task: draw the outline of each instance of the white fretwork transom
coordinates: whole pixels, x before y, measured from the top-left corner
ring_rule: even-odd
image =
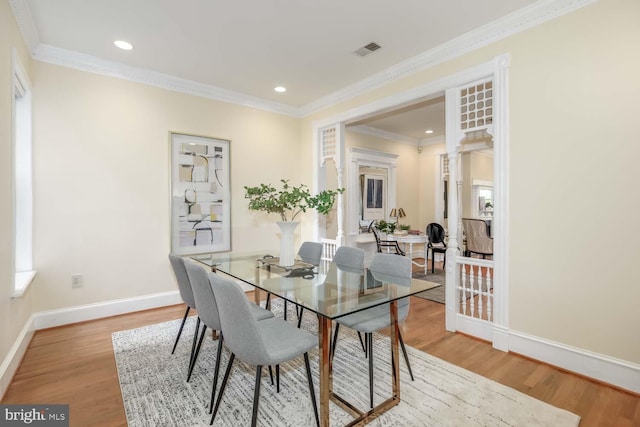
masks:
[[[334,126],[330,128],[324,129],[321,132],[321,147],[322,163],[328,159],[335,159],[336,153],[336,130]]]
[[[469,85],[460,89],[460,129],[465,132],[476,131],[474,130],[485,129],[493,124],[493,84],[492,80],[484,80]]]

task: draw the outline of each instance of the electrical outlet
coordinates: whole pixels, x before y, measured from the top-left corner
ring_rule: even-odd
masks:
[[[83,286],[83,276],[80,274],[73,274],[71,277],[71,284],[72,288],[79,288]]]

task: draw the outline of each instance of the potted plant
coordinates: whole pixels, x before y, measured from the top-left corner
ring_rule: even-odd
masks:
[[[376,229],[380,231],[380,233],[391,234],[395,231],[396,227],[396,223],[388,222],[384,220],[378,220],[375,225]]]
[[[298,224],[295,220],[297,216],[311,208],[324,215],[329,213],[334,205],[337,194],[342,193],[345,189],[329,190],[324,190],[315,195],[311,194],[308,187],[303,184],[295,186],[289,184],[289,180],[281,179],[281,188],[277,189],[269,184],[261,184],[254,187],[244,186],[246,199],[249,199],[249,209],[253,210],[279,214],[281,221],[277,222],[281,230],[280,266],[290,266],[294,264],[294,250],[293,243],[294,231]]]

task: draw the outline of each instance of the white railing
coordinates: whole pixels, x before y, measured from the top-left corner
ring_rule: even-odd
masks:
[[[324,265],[331,263],[333,259],[338,246],[337,240],[326,239],[321,239],[322,247],[321,263]]]
[[[459,314],[473,318],[492,322],[493,316],[493,281],[494,261],[467,257],[458,257],[455,262],[459,268],[459,276],[460,280],[456,287],[460,295],[459,304]]]

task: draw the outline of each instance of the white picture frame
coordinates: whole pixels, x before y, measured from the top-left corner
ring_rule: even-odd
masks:
[[[230,171],[230,141],[221,139],[170,132],[171,172],[170,188],[171,200],[171,253],[177,255],[186,255],[211,252],[223,252],[231,250]]]
[[[362,220],[380,220],[385,219],[387,192],[386,177],[387,176],[375,174],[364,174],[364,178],[362,196]]]

